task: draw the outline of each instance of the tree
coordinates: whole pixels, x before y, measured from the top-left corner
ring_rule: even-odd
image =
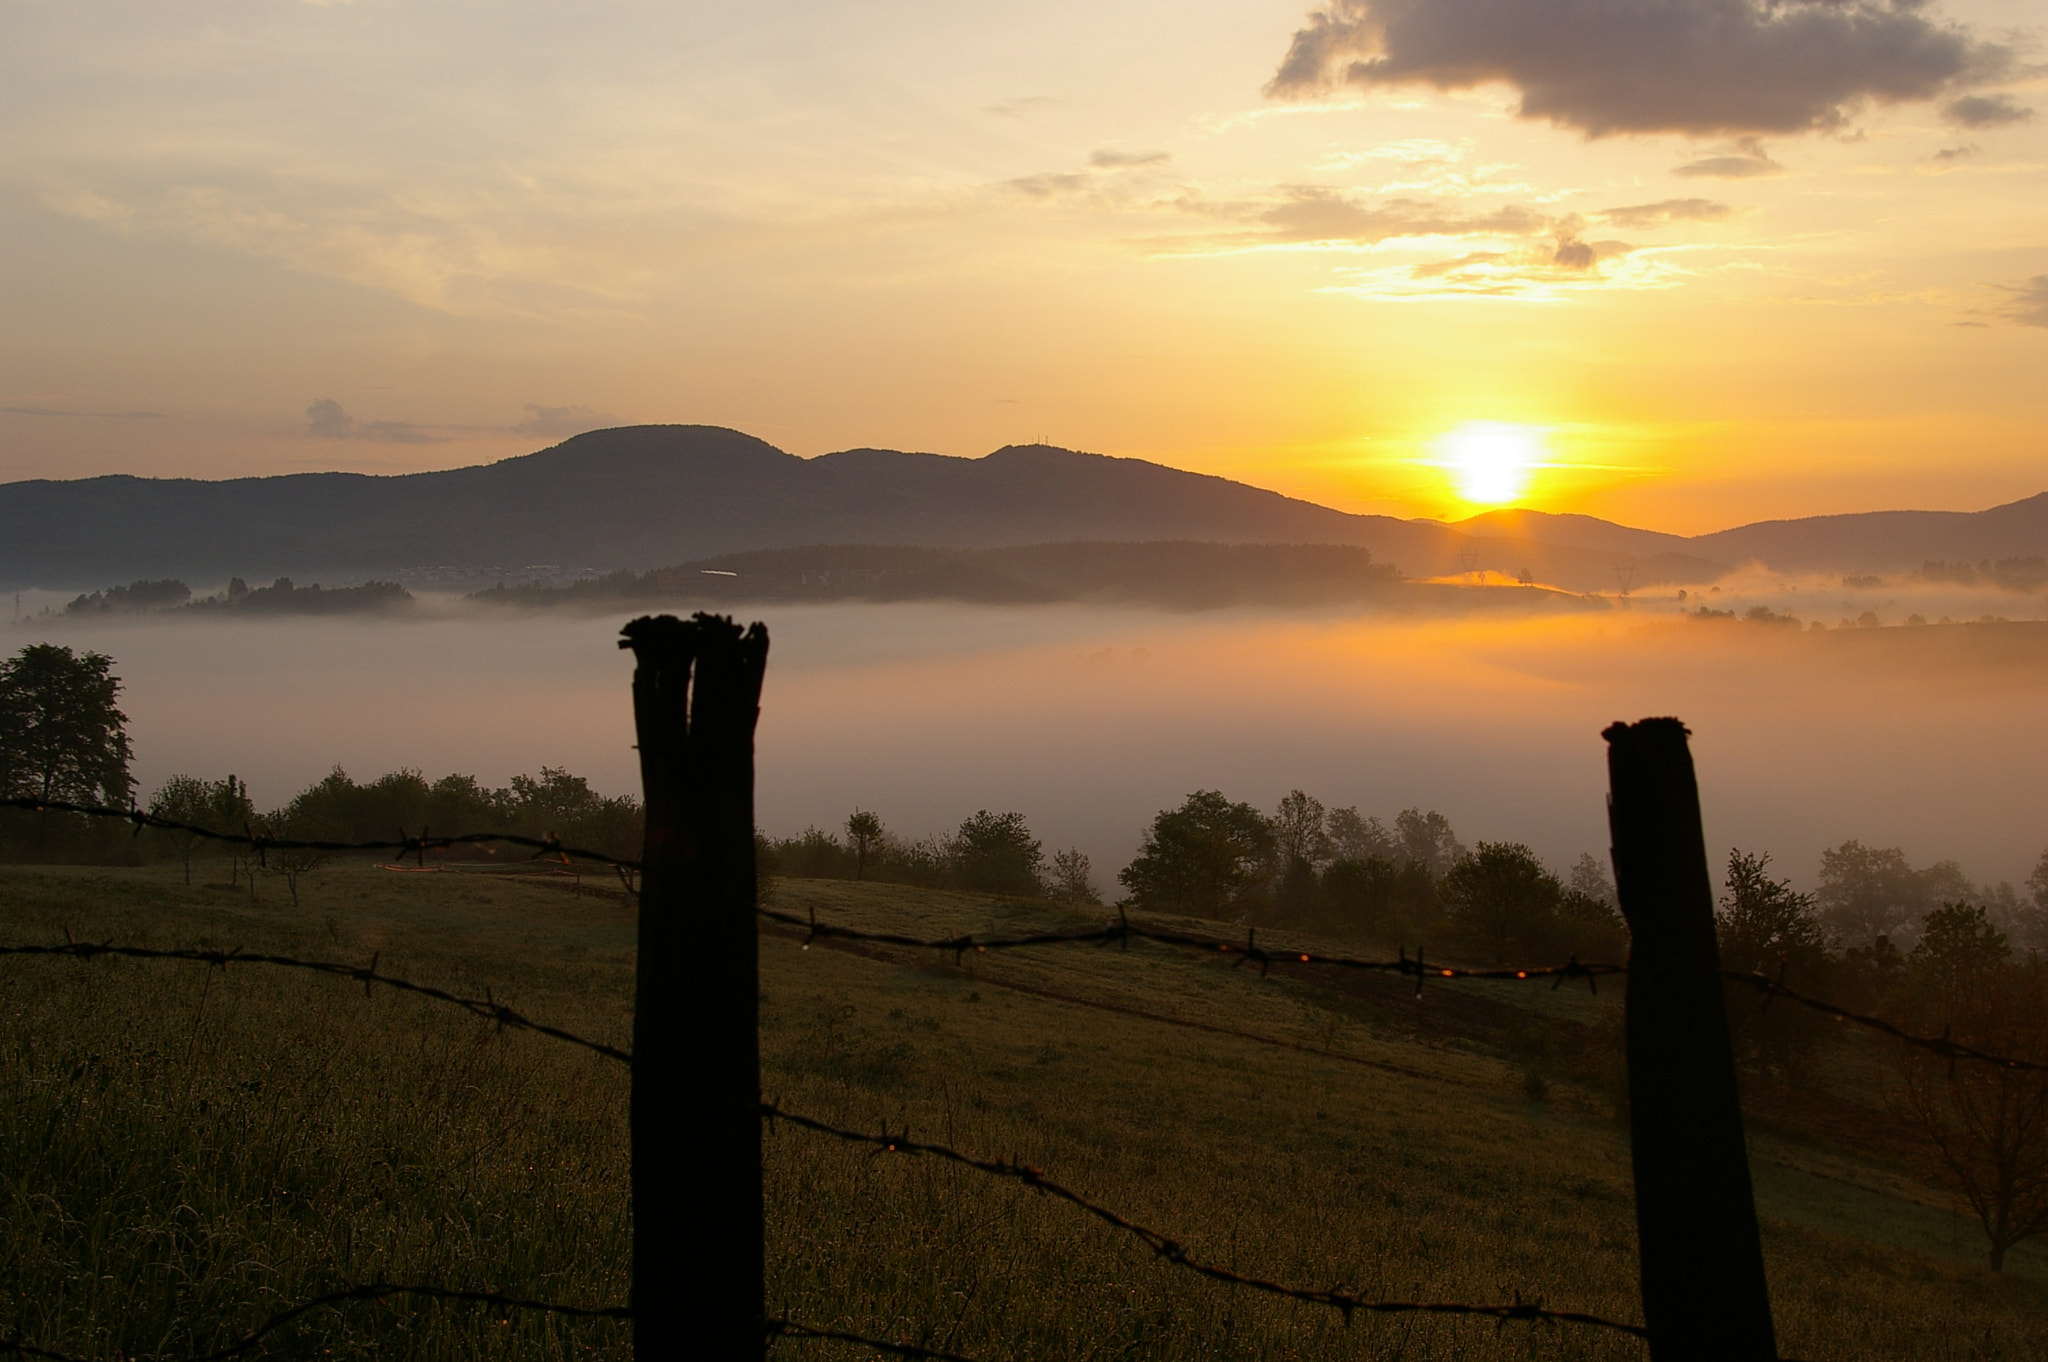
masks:
[[[1330,859],[1331,844],[1325,828],[1326,811],[1320,802],[1296,788],[1281,800],[1272,822],[1276,853],[1283,870],[1298,861],[1317,868]]]
[[[1425,814],[1414,807],[1401,812],[1396,818],[1396,835],[1400,858],[1426,867],[1434,879],[1442,879],[1467,853],[1456,837],[1448,820],[1435,810]]]
[[[1051,877],[1051,893],[1054,898],[1063,902],[1087,905],[1098,905],[1101,900],[1092,880],[1092,867],[1088,857],[1076,848],[1058,852],[1053,859]]]
[[[1032,897],[1045,893],[1039,872],[1044,860],[1041,843],[1031,837],[1023,815],[1014,811],[996,813],[982,809],[962,822],[948,849],[956,877],[964,888],[986,892]]]
[[[856,808],[849,816],[846,823],[847,838],[855,859],[855,880],[864,879],[869,858],[883,845],[885,832],[882,822],[876,814]]]
[[[151,800],[149,812],[158,817],[199,827],[208,826],[214,786],[195,777],[180,774],[170,777]],[[207,839],[197,832],[172,829],[159,831],[157,835],[169,844],[182,863],[185,883],[189,887],[193,854]]]
[[[1214,918],[1235,912],[1246,889],[1268,878],[1275,855],[1275,841],[1269,821],[1251,804],[1230,802],[1217,790],[1193,792],[1179,808],[1158,813],[1146,834],[1137,857],[1118,876],[1138,906]]]
[[[1435,888],[1426,867],[1414,862],[1396,863],[1385,855],[1337,859],[1322,874],[1319,886],[1320,912],[1337,930],[1391,937],[1420,932],[1430,925],[1436,906]]]
[[[1480,842],[1474,854],[1458,862],[1443,878],[1440,890],[1450,922],[1470,940],[1489,948],[1503,964],[1515,953],[1547,949],[1557,934],[1557,913],[1566,890],[1525,844]]]
[[[205,825],[218,831],[241,832],[250,830],[255,817],[254,807],[248,795],[247,786],[231,773],[223,780],[211,786],[205,809]],[[237,882],[243,853],[230,844],[231,886]],[[251,886],[253,893],[254,877],[252,869]]]
[[[35,643],[0,664],[0,791],[12,796],[121,807],[127,805],[134,785],[128,769],[133,754],[125,731],[126,717],[116,705],[121,683],[111,673],[112,659],[97,652],[74,654],[70,647]]]
[[[1899,1045],[1892,1051],[1902,1080],[1900,1106],[1924,1138],[1934,1169],[1972,1209],[1987,1237],[1991,1270],[2000,1271],[2009,1248],[2048,1229],[2048,1074],[1966,1059],[1953,1061],[1918,1047]],[[1979,906],[1950,902],[1927,916],[1920,941],[1907,959],[1909,1020],[1919,1031],[1940,1031],[1973,1048],[2036,1063],[2048,1063],[2048,963],[2035,956],[2019,962]]]
[[[1829,971],[1830,958],[1825,934],[1816,916],[1812,896],[1794,891],[1789,882],[1769,875],[1769,856],[1731,850],[1726,875],[1726,889],[1715,919],[1722,968],[1789,980],[1809,988]],[[1770,997],[1730,981],[1724,989],[1731,1033],[1738,1057],[1792,1079],[1802,1075],[1813,1050],[1825,1033],[1826,1020],[1808,1009],[1771,1004]]]
[[[1331,844],[1325,829],[1326,813],[1321,803],[1296,788],[1282,799],[1271,822],[1279,871],[1275,905],[1281,917],[1297,919],[1311,914],[1316,906],[1319,867],[1330,858]]]
[[[329,854],[312,848],[296,847],[273,847],[266,850],[264,859],[268,869],[284,879],[294,908],[299,906],[299,884],[301,877],[324,866]],[[304,815],[295,816],[288,813],[266,821],[265,831],[278,838],[297,841],[338,840],[332,827]]]
[[[1608,874],[1605,863],[1589,852],[1583,852],[1573,864],[1567,877],[1567,885],[1570,890],[1618,909],[1618,894]]]
[[[1897,937],[1902,927],[1909,928],[1944,900],[1972,897],[1972,886],[1955,861],[1944,861],[1916,870],[1898,847],[1873,848],[1852,839],[1822,854],[1820,887],[1814,896],[1821,920],[1846,945],[1863,945],[1882,933]]]
[[[1331,855],[1336,860],[1364,861],[1375,857],[1392,862],[1396,859],[1397,849],[1394,839],[1377,817],[1362,818],[1354,806],[1329,810],[1325,826],[1331,846]]]

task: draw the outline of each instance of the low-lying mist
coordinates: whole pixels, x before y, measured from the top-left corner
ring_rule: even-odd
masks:
[[[1290,788],[1387,818],[1409,805],[1443,811],[1464,840],[1523,840],[1556,868],[1605,845],[1603,728],[1614,720],[1675,713],[1692,727],[1711,847],[1772,852],[1778,871],[1810,886],[1823,848],[1851,839],[1902,847],[1915,863],[1954,857],[1977,881],[2024,880],[2048,840],[2040,793],[2048,727],[2048,623],[1852,627],[1868,611],[1885,623],[1994,614],[1998,592],[1935,584],[1850,586],[1730,578],[1719,594],[1640,592],[1627,608],[1537,618],[1391,619],[1312,611],[1185,614],[1073,606],[835,605],[762,608],[774,642],[760,730],[759,822],[777,835],[839,825],[857,804],[908,838],[949,830],[977,809],[1020,809],[1047,846],[1084,849],[1107,890],[1154,812],[1203,787],[1271,809]],[[620,617],[538,613],[506,617],[450,608],[407,620],[38,620],[15,630],[6,650],[43,638],[113,655],[145,793],[174,773],[243,776],[260,808],[278,805],[337,763],[361,778],[404,766],[475,774],[492,784],[545,765],[570,768],[607,793],[638,791],[628,692],[631,658],[614,646]],[[1802,625],[1741,618],[1755,606],[1802,618]],[[2004,595],[2008,614],[2034,613],[2039,599]],[[1735,617],[1680,615],[1703,605]]]

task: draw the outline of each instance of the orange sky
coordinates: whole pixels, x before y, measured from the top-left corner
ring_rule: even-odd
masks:
[[[266,0],[76,5],[10,5],[0,55],[0,477],[444,468],[528,451],[588,425],[671,420],[735,425],[803,455],[864,444],[972,455],[1033,438],[1215,472],[1355,510],[1464,515],[1440,440],[1465,422],[1520,423],[1545,441],[1524,501],[1686,532],[1781,515],[1894,506],[1976,508],[2048,489],[2048,135],[2044,0],[1955,0],[1919,7],[1851,0],[1369,0],[953,6],[885,0],[736,7]]]

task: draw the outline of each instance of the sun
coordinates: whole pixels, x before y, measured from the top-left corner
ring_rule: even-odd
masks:
[[[1439,462],[1456,479],[1458,495],[1469,504],[1500,505],[1515,501],[1525,492],[1534,470],[1545,462],[1544,431],[1539,427],[1491,421],[1472,421],[1459,426],[1438,439]]]

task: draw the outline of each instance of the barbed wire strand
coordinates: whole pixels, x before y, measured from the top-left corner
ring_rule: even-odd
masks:
[[[56,812],[122,820],[133,825],[137,834],[146,829],[181,832],[214,841],[248,847],[262,858],[267,851],[304,850],[331,852],[395,852],[399,857],[469,845],[504,843],[532,849],[538,857],[589,861],[633,871],[642,869],[639,861],[594,850],[566,845],[552,833],[539,837],[503,832],[482,832],[447,836],[407,835],[401,827],[399,839],[349,842],[279,836],[253,829],[235,834],[167,818],[141,808],[121,808],[24,797],[0,798],[0,807],[36,812]]]
[[[1256,963],[1265,974],[1276,962],[1413,976],[1418,995],[1427,979],[1525,980],[1551,978],[1555,987],[1572,978],[1585,978],[1596,993],[1598,977],[1627,974],[1626,964],[1569,960],[1566,964],[1535,967],[1469,968],[1426,964],[1420,947],[1411,959],[1404,948],[1396,960],[1374,960],[1318,952],[1262,947],[1248,928],[1244,944],[1132,924],[1120,909],[1118,921],[1095,930],[980,938],[969,935],[930,939],[818,923],[814,910],[807,916],[757,907],[762,919],[806,930],[810,939],[835,938],[953,953],[958,964],[965,954],[1059,945],[1128,946],[1132,940],[1234,956],[1234,965]],[[631,871],[642,870],[641,862],[562,844],[559,838],[492,832],[436,837],[403,835],[399,840],[348,842],[284,838],[256,832],[233,834],[169,819],[141,809],[14,797],[0,799],[0,807],[121,819],[134,825],[137,835],[145,828],[182,832],[251,848],[261,856],[266,850],[394,851],[402,855],[496,841],[531,848],[540,856],[588,860]],[[1890,1022],[1797,993],[1762,975],[1724,970],[1723,977],[1954,1060],[1967,1059],[2016,1071],[2048,1072],[2048,1063],[1997,1055],[1942,1037],[1917,1036]],[[629,1060],[625,1053],[522,1020],[495,1017],[495,1004],[481,1004],[497,1020],[583,1045],[616,1059]],[[272,959],[267,961],[338,972],[354,969]],[[472,1001],[441,994],[443,1000],[469,1007]]]
[[[995,1176],[1014,1179],[1038,1192],[1066,1202],[1145,1243],[1157,1257],[1173,1265],[1217,1281],[1340,1311],[1348,1324],[1354,1313],[1445,1315],[1490,1318],[1502,1325],[1511,1320],[1593,1326],[1647,1339],[1645,1327],[1576,1311],[1552,1311],[1540,1301],[1489,1305],[1442,1302],[1369,1300],[1336,1290],[1293,1287],[1212,1264],[1195,1257],[1176,1239],[1140,1224],[1045,1176],[1040,1170],[1017,1161],[980,1159],[939,1144],[911,1140],[906,1135],[872,1134],[848,1129],[788,1111],[773,1102],[762,1102],[761,1113],[768,1122],[781,1121],[834,1138],[875,1148],[878,1153],[902,1153],[931,1156]]]
[[[833,939],[951,953],[961,963],[966,954],[1058,945],[1127,945],[1131,941],[1143,941],[1214,955],[1235,956],[1234,964],[1257,963],[1265,973],[1275,964],[1325,966],[1356,971],[1406,975],[1416,978],[1417,993],[1428,979],[1523,980],[1550,978],[1555,988],[1570,978],[1584,978],[1596,989],[1598,977],[1627,976],[1628,965],[1610,962],[1582,962],[1573,957],[1564,965],[1487,968],[1452,967],[1426,963],[1420,950],[1411,958],[1404,948],[1397,959],[1365,959],[1333,954],[1260,946],[1249,931],[1245,943],[1133,925],[1121,913],[1118,921],[1097,929],[986,938],[964,935],[940,938],[919,938],[895,933],[875,932],[818,922],[814,911],[807,916],[760,907],[758,915],[771,922],[806,932],[806,942]],[[1938,1037],[1916,1035],[1892,1023],[1784,988],[1782,981],[1751,972],[1721,971],[1723,978],[1879,1032],[1898,1042],[1928,1050],[1950,1060],[1969,1059],[2017,1071],[2048,1072],[2048,1063],[1995,1054],[1956,1042],[1948,1034]]]
[[[633,1060],[629,1052],[532,1019],[493,999],[488,989],[484,998],[467,997],[378,971],[376,954],[367,966],[262,953],[197,948],[163,949],[69,940],[61,945],[0,945],[0,956],[95,958],[104,956],[151,960],[170,960],[204,964],[224,970],[230,965],[263,965],[304,971],[361,982],[367,996],[374,983],[454,1006],[500,1027],[528,1031],[586,1049],[605,1058],[630,1065]]]
[[[1792,1002],[1832,1017],[1874,1030],[1900,1043],[1928,1050],[1953,1062],[1959,1059],[1973,1060],[2014,1071],[2048,1073],[2048,1063],[1994,1054],[1954,1041],[1946,1031],[1940,1038],[1915,1035],[1883,1019],[1853,1012],[1838,1005],[1806,996],[1783,986],[1782,981],[1757,973],[1723,971],[1723,977],[1765,993],[1768,999],[1781,996]]]

